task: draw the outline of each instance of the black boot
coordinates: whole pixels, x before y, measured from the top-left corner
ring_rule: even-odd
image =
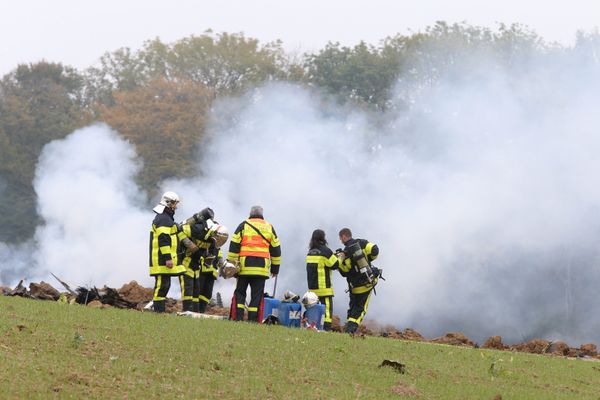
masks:
[[[331,331],[331,322],[324,322],[323,326],[323,330],[326,331]]]
[[[357,330],[358,328],[358,324],[354,322],[350,321],[349,323],[348,321],[346,328],[346,332],[350,334],[354,334]]]
[[[199,302],[195,301],[194,301],[192,305],[192,311],[197,313],[201,312],[200,309]]]
[[[207,303],[203,301],[200,301],[198,304],[198,308],[200,313],[204,313],[206,310]]]
[[[166,310],[166,301],[164,300],[153,301],[153,310],[158,313],[164,313]]]
[[[192,300],[183,300],[182,303],[182,310],[183,312],[188,311],[192,311]]]

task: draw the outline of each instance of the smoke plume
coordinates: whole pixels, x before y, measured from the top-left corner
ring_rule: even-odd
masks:
[[[163,189],[178,192],[182,200],[175,219],[182,220],[209,204],[215,211],[217,220],[233,231],[255,203],[262,206],[281,239],[283,255],[277,295],[288,289],[301,294],[306,291],[305,256],[310,235],[317,227],[325,230],[331,248],[340,247],[336,232],[348,226],[356,237],[369,239],[380,247],[381,254],[375,264],[383,269],[385,278],[370,301],[367,318],[402,328],[411,326],[429,337],[459,330],[479,341],[490,335],[501,335],[510,343],[536,337],[566,340],[575,344],[600,340],[600,298],[596,295],[600,274],[597,240],[600,235],[600,157],[599,115],[600,83],[597,63],[572,55],[543,59],[517,60],[503,68],[477,56],[464,61],[470,68],[468,75],[455,70],[429,84],[402,80],[384,124],[374,124],[369,116],[359,110],[331,109],[316,93],[289,84],[273,84],[254,91],[242,98],[222,100],[212,111],[213,124],[206,141],[201,144],[201,177],[163,182]],[[106,127],[94,125],[46,147],[40,160],[35,184],[44,225],[37,229],[31,262],[38,277],[45,271],[56,271],[66,279],[83,283],[118,285],[132,278],[147,284],[148,231],[153,215],[133,181],[138,165],[132,148]],[[344,318],[348,300],[345,281],[336,272],[334,309]],[[219,280],[215,290],[230,296],[235,282]],[[19,250],[3,245],[0,254]],[[272,280],[265,289],[272,291]]]

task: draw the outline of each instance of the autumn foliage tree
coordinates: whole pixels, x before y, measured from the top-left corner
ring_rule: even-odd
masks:
[[[114,105],[101,105],[99,109],[100,119],[116,130],[134,145],[139,155],[143,158],[145,165],[139,177],[139,183],[153,194],[161,181],[168,178],[185,176],[196,172],[196,162],[199,150],[199,142],[205,131],[208,110],[214,93],[203,85],[187,80],[181,79],[168,81],[163,77],[151,81],[146,85],[130,91],[117,91],[113,93]]]

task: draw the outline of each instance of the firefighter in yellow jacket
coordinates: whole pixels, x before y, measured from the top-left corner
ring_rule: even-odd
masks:
[[[165,192],[162,196],[159,204],[152,210],[157,214],[153,221],[150,234],[150,275],[155,277],[155,282],[153,298],[153,307],[155,312],[165,312],[166,306],[166,299],[171,283],[171,277],[179,275],[185,272],[185,268],[181,263],[179,258],[180,244],[180,239],[178,227],[174,220],[174,214],[180,199],[177,194],[173,192]]]
[[[355,333],[363,319],[367,310],[371,294],[380,276],[380,270],[372,266],[371,262],[376,259],[379,254],[379,249],[377,245],[364,239],[353,239],[351,230],[347,228],[343,228],[339,233],[340,240],[344,246],[344,249],[336,253],[340,262],[339,270],[346,278],[349,286],[350,294],[350,300],[347,318],[346,332],[351,334]]]
[[[200,280],[201,265],[205,254],[212,243],[209,239],[210,237],[210,229],[213,225],[214,211],[209,207],[207,207],[186,220],[180,226],[180,231],[184,234],[186,239],[182,241],[186,247],[185,254],[182,263],[186,269],[185,273],[179,277],[182,294],[182,307],[183,311],[188,311],[199,312]]]
[[[235,264],[239,262],[239,271],[230,313],[230,319],[237,320],[243,320],[246,296],[248,285],[251,289],[251,296],[248,308],[248,321],[257,322],[262,321],[263,298],[265,281],[269,276],[276,277],[279,272],[281,253],[280,242],[272,225],[264,219],[262,206],[252,206],[249,217],[238,226],[231,238],[227,260]]]
[[[327,244],[324,230],[318,229],[313,231],[309,246],[309,251],[306,258],[307,279],[308,283],[308,290],[315,293],[318,296],[320,303],[325,305],[325,315],[323,329],[327,331],[331,330],[331,326],[333,309],[333,297],[334,295],[332,283],[332,271],[338,268],[339,261]]]
[[[187,238],[183,242],[187,248],[183,264],[186,268],[186,272],[180,276],[182,292],[183,311],[204,312],[212,297],[214,282],[218,276],[218,271],[217,267],[222,259],[221,247],[227,240],[229,235],[226,227],[214,220],[214,213],[211,208],[207,207],[181,224],[181,230]]]

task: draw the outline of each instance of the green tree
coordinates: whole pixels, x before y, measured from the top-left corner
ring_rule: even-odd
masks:
[[[99,66],[93,67],[87,71],[88,91],[88,102],[99,102],[109,106],[113,100],[110,94],[116,91],[134,90],[156,79],[165,79],[172,82],[181,79],[203,85],[212,90],[214,96],[237,93],[266,81],[296,76],[300,73],[298,66],[288,61],[279,41],[263,44],[252,38],[247,38],[242,34],[232,34],[226,33],[214,34],[210,31],[200,36],[191,36],[170,44],[163,43],[158,38],[145,43],[141,50],[133,52],[127,48],[120,49],[112,53],[107,53],[101,58]]]
[[[89,115],[82,105],[83,78],[73,69],[60,64],[44,62],[34,64],[20,65],[0,81],[0,145],[0,176],[5,180],[3,200],[0,204],[0,212],[4,217],[3,223],[0,227],[0,240],[6,242],[15,242],[23,239],[32,234],[37,221],[36,200],[32,184],[37,160],[43,146],[52,140],[62,138],[74,130],[89,122]]]
[[[388,47],[381,46],[377,47],[361,42],[353,48],[340,46],[340,43],[328,43],[324,49],[315,54],[308,55],[305,66],[307,70],[306,79],[311,85],[324,89],[326,93],[336,96],[342,102],[350,101],[356,104],[370,106],[377,110],[383,110],[387,109],[391,91],[397,78],[401,71],[401,56]]]

